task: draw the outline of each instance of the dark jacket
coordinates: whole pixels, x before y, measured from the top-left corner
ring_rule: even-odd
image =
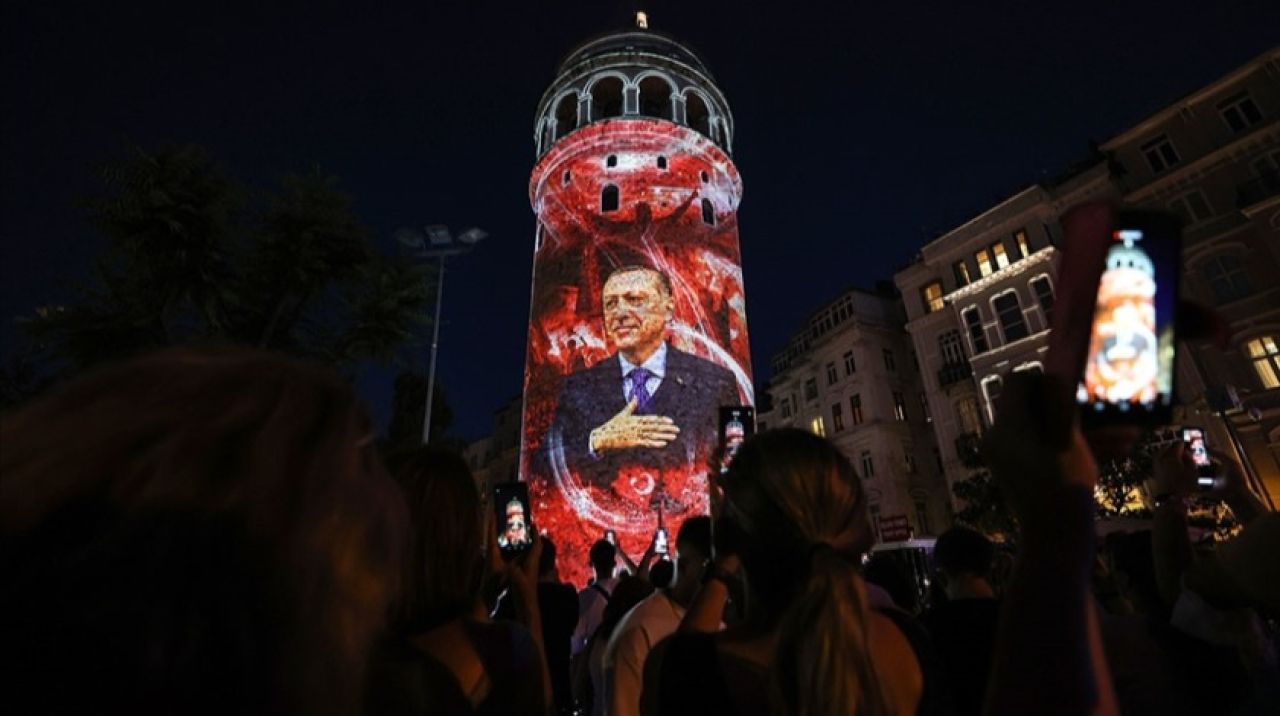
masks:
[[[625,408],[623,382],[617,353],[589,368],[569,375],[562,390],[552,431],[551,445],[562,444],[566,463],[584,483],[606,488],[611,485],[621,469],[628,467],[650,468],[659,471],[682,467],[707,458],[718,440],[718,415],[720,406],[741,404],[736,381],[728,369],[668,345],[665,374],[647,413],[671,418],[680,429],[678,437],[664,448],[638,448],[608,451],[597,457],[589,454],[589,434]]]

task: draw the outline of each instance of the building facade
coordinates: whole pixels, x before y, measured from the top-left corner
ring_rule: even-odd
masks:
[[[1008,374],[1016,371],[1042,371],[1055,292],[1054,281],[1059,255],[1056,245],[1061,237],[1060,215],[1076,203],[1113,195],[1106,164],[1097,164],[1053,186],[1032,185],[924,246],[917,261],[894,277],[903,297],[908,332],[919,359],[922,383],[928,402],[948,488],[980,468],[977,458],[980,437],[995,418],[996,403]]]
[[[904,298],[911,338],[918,355],[948,485],[973,474],[979,436],[992,420],[1004,378],[1012,371],[1041,369],[1053,303],[1061,214],[1078,203],[1105,198],[1125,206],[1173,211],[1185,220],[1182,296],[1214,308],[1231,325],[1231,345],[1225,350],[1205,344],[1179,346],[1179,421],[1208,427],[1212,443],[1243,460],[1258,492],[1280,494],[1280,122],[1280,51],[1270,52],[1102,143],[1099,162],[1058,182],[1029,187],[923,247],[917,261],[894,276]]]
[[[916,536],[934,535],[946,528],[950,520],[948,495],[939,468],[939,459],[931,431],[932,407],[924,398],[911,342],[903,328],[905,317],[900,300],[893,291],[874,293],[855,289],[847,292],[815,314],[772,360],[771,409],[758,415],[758,429],[799,427],[827,437],[849,458],[866,486],[873,525],[879,530],[882,520],[906,517]]]
[[[1184,345],[1179,355],[1178,401],[1187,408],[1183,421],[1208,427],[1211,447],[1237,453],[1257,488],[1273,500],[1280,497],[1280,50],[1275,48],[1116,135],[1101,146],[1117,168],[1113,180],[1123,204],[1178,213],[1184,220],[1182,297],[1213,308],[1229,325],[1231,336],[1225,349],[1203,343]]]

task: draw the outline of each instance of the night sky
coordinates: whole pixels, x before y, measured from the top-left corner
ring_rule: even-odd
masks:
[[[83,277],[102,244],[76,204],[100,191],[93,167],[137,144],[195,143],[204,146],[235,178],[268,189],[283,175],[317,166],[338,176],[361,217],[390,252],[395,228],[436,223],[486,228],[492,238],[453,265],[446,288],[439,375],[458,417],[454,432],[470,440],[488,433],[493,410],[521,391],[534,223],[527,196],[536,104],[561,58],[587,36],[624,26],[630,2],[429,1],[392,3],[4,3],[0,25],[3,79],[0,120],[0,352],[8,353],[19,338],[10,318],[68,297],[67,284]],[[1102,3],[1031,3],[778,3],[670,0],[644,3],[654,28],[676,35],[700,53],[729,99],[736,121],[735,156],[746,189],[739,215],[756,379],[763,386],[769,358],[814,310],[846,288],[890,278],[937,231],[956,225],[1001,198],[1087,155],[1089,139],[1100,140],[1280,43],[1280,2]],[[384,421],[390,401],[391,371],[371,368],[360,380],[361,389]]]

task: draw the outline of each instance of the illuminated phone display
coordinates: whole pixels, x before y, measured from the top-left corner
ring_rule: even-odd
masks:
[[[496,538],[498,546],[504,552],[519,552],[527,550],[532,546],[533,536],[531,521],[531,513],[527,486],[523,483],[505,483],[495,485],[493,489],[493,504],[495,511]]]
[[[1174,328],[1180,239],[1176,222],[1159,214],[1121,214],[1121,224],[1113,231],[1111,248],[1107,251],[1105,267],[1100,278],[1083,377],[1077,389],[1077,401],[1082,407],[1082,419],[1091,422],[1124,422],[1147,423],[1167,422],[1172,404],[1176,342]]]

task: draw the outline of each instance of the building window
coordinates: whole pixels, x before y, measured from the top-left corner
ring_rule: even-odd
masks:
[[[862,403],[860,394],[854,394],[850,399],[851,416],[851,425],[857,426],[863,423],[863,418]]]
[[[970,396],[958,400],[955,404],[955,412],[962,432],[976,434],[981,433],[982,425],[977,402],[974,397]]]
[[[805,381],[804,388],[804,396],[806,401],[816,400],[818,396],[818,392],[816,380],[815,378],[810,378]]]
[[[1140,149],[1154,173],[1158,173],[1177,164],[1180,159],[1171,142],[1164,134],[1159,136],[1141,145]]]
[[[994,309],[997,315],[1006,343],[1016,341],[1028,336],[1029,332],[1025,323],[1019,300],[1016,292],[1010,291],[995,298],[992,303]]]
[[[828,385],[832,385],[836,383],[838,379],[838,375],[836,365],[833,363],[828,363],[826,366]]]
[[[816,416],[811,420],[810,427],[812,432],[816,435],[825,437],[826,433],[825,428],[824,421],[822,416]]]
[[[1006,252],[1005,245],[1001,242],[997,242],[991,246],[991,252],[996,270],[1006,268],[1010,262]]]
[[[1258,108],[1247,92],[1243,92],[1229,98],[1218,105],[1219,110],[1224,120],[1233,132],[1239,132],[1262,121],[1262,115]]]
[[[921,289],[921,294],[925,312],[930,313],[943,310],[944,306],[942,285],[940,281],[934,281]]]
[[[932,422],[931,413],[926,393],[922,392],[919,394],[922,411],[926,422]]]
[[[792,414],[791,400],[785,398],[781,401],[780,406],[781,416],[784,418],[790,418]]]
[[[992,261],[988,250],[984,249],[976,252],[975,257],[981,277],[986,277],[990,275],[994,272]]]
[[[982,325],[978,307],[969,307],[962,314],[971,339],[973,355],[978,355],[989,350],[984,328]]]
[[[848,351],[843,354],[844,369],[846,376],[852,376],[856,371],[856,365],[854,355],[852,351]]]
[[[701,216],[703,223],[711,226],[715,226],[715,218],[714,209],[712,203],[709,199],[705,198],[701,200]]]
[[[619,188],[614,185],[607,185],[602,189],[601,196],[601,212],[610,212],[617,211],[620,203]]]
[[[701,182],[705,183],[709,182],[709,174],[705,171],[700,171],[700,178]]]
[[[1213,217],[1213,213],[1203,193],[1197,189],[1175,199],[1168,204],[1170,210],[1177,214],[1188,224],[1195,224]]]
[[[1251,295],[1253,290],[1247,271],[1238,256],[1230,254],[1221,254],[1207,259],[1202,268],[1202,274],[1209,285],[1218,303],[1225,303]]]
[[[606,159],[606,168],[613,168],[617,166],[618,162],[617,155],[608,155]]]
[[[1013,237],[1018,249],[1018,254],[1017,259],[1022,259],[1027,258],[1030,254],[1028,235],[1026,229],[1020,229],[1014,232]]]
[[[906,470],[909,474],[913,474],[917,472],[917,468],[915,459],[908,445],[904,443],[902,446],[903,453]]]
[[[950,365],[961,364],[965,362],[965,357],[958,330],[950,330],[939,335],[938,339],[940,352],[943,359],[944,364]]]
[[[894,355],[892,349],[883,349],[882,352],[885,369],[891,372],[896,372],[896,365]]]
[[[1052,286],[1050,280],[1047,276],[1038,276],[1030,282],[1030,287],[1038,302],[1045,316],[1046,322],[1051,318],[1054,301],[1054,295]]]
[[[876,460],[872,459],[872,451],[864,450],[860,456],[863,463],[863,474],[864,478],[874,478],[876,475]]]
[[[1265,389],[1280,388],[1280,340],[1275,336],[1265,336],[1249,341],[1246,345],[1246,349],[1262,384]]]
[[[668,168],[668,161],[666,156],[659,155],[656,160],[656,164],[658,169],[665,170]]]
[[[952,266],[953,272],[957,287],[962,287],[968,285],[971,281],[969,270],[965,261],[961,260],[956,262]]]
[[[913,500],[916,513],[916,522],[921,534],[927,535],[931,533],[926,499],[922,497],[917,497]]]
[[[905,409],[905,399],[903,393],[900,391],[893,391],[892,395],[894,403],[894,415],[896,420],[900,421],[904,421],[907,419]]]
[[[563,185],[569,185],[571,181],[571,170],[566,170],[563,174]]]
[[[994,375],[983,378],[982,385],[984,395],[988,405],[989,416],[993,424],[996,418],[996,411],[997,403],[1002,391],[1002,378],[998,375]]]
[[[831,406],[832,421],[834,431],[839,432],[844,430],[844,421],[842,408],[842,404],[836,403]]]
[[[945,467],[940,449],[935,446],[932,450],[934,456],[937,469],[939,474],[945,474]],[[762,432],[763,428],[761,428]]]

